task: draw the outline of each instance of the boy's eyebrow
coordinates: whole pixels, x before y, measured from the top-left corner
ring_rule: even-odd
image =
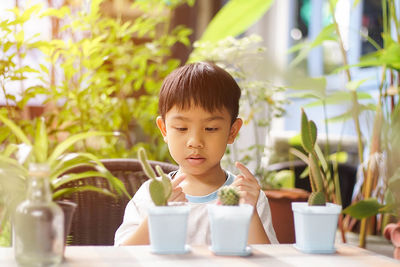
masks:
[[[226,119],[222,116],[215,115],[217,116],[212,116],[205,119],[203,120],[206,121],[223,120],[224,120]],[[171,118],[173,120],[191,121],[190,120],[190,118],[180,115],[176,115]]]
[[[214,116],[210,117],[204,120],[207,121],[222,120],[225,120],[225,118],[221,116]]]

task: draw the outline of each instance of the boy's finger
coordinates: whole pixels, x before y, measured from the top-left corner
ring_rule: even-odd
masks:
[[[172,188],[174,188],[180,184],[186,177],[186,174],[182,173],[183,174],[180,174],[175,177],[172,180],[171,185],[172,183]]]
[[[242,173],[245,178],[252,178],[253,176],[253,174],[248,170],[246,166],[245,167],[242,163],[238,162],[235,162],[235,165],[238,170]]]

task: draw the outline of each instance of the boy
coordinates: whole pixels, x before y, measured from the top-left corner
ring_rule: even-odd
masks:
[[[159,109],[160,115],[156,121],[172,156],[179,166],[179,170],[169,174],[172,179],[173,190],[169,201],[188,201],[191,206],[188,222],[188,236],[187,241],[189,245],[210,245],[210,234],[206,204],[217,202],[217,190],[222,186],[231,184],[238,187],[242,203],[247,203],[253,206],[254,210],[250,225],[248,244],[267,243],[278,243],[273,229],[269,205],[265,195],[261,190],[257,180],[244,165],[238,162],[234,164],[241,174],[236,176],[222,169],[220,165],[220,161],[225,152],[227,144],[233,143],[242,125],[242,120],[238,116],[240,92],[240,88],[230,74],[221,68],[211,63],[200,62],[187,65],[177,69],[167,76],[163,83],[159,96]],[[132,245],[149,244],[149,239],[147,217],[147,207],[152,204],[148,191],[149,182],[145,182],[126,207],[123,223],[116,232],[115,239],[115,245]]]

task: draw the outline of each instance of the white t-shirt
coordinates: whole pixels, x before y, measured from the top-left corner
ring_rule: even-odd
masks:
[[[209,222],[207,210],[207,204],[214,203],[217,201],[217,191],[204,196],[197,196],[185,195],[191,208],[188,219],[187,245],[211,245]],[[126,207],[123,222],[117,230],[115,236],[114,245],[119,246],[126,239],[135,232],[140,223],[146,218],[149,205],[154,205],[149,194],[149,181],[145,181],[134,196],[129,202]],[[263,225],[265,231],[269,239],[272,244],[279,244],[273,227],[270,209],[267,198],[261,190],[259,196],[257,203],[257,211]],[[227,179],[224,185],[229,185],[233,183],[235,176],[229,172],[227,172]],[[171,172],[170,176],[175,174],[177,172]]]

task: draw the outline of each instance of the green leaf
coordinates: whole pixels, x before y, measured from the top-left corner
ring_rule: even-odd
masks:
[[[309,165],[309,161],[308,156],[299,150],[294,148],[290,148],[289,151],[292,154],[298,157],[299,158],[308,165]]]
[[[18,161],[5,155],[0,155],[0,165],[1,169],[5,170],[5,165],[8,168],[21,171],[27,171],[25,168],[25,167],[18,163]]]
[[[317,129],[316,125],[314,121],[310,120],[309,122],[310,130],[310,135],[313,146],[315,145],[317,138]]]
[[[327,120],[328,123],[334,123],[343,122],[349,120],[353,118],[352,113],[353,115],[353,110],[351,109],[347,111],[346,111],[342,114],[337,115],[337,116],[332,117]]]
[[[21,128],[13,122],[2,115],[0,115],[0,121],[4,123],[7,127],[9,127],[13,134],[24,143],[30,146],[32,146],[31,142],[30,141],[26,135],[23,132]]]
[[[18,145],[12,143],[7,145],[5,150],[2,152],[2,156],[3,155],[7,157],[10,157],[12,154],[18,150]]]
[[[33,147],[33,151],[35,156],[38,163],[43,163],[47,160],[48,150],[48,139],[44,116],[39,118],[37,119],[36,126],[36,130],[35,139]]]
[[[285,78],[289,81],[289,83],[288,87],[291,89],[296,90],[308,91],[306,93],[315,95],[317,99],[318,98],[322,98],[326,93],[326,77],[316,77],[318,78],[310,77],[305,77],[304,78],[302,74],[292,73],[291,74],[291,75]]]
[[[68,6],[64,6],[58,9],[50,8],[49,8],[44,11],[40,16],[41,18],[46,16],[50,16],[58,18],[64,18],[65,16],[71,14],[70,9]]]
[[[24,66],[20,68],[14,71],[14,72],[19,74],[30,73],[38,73],[40,72],[34,69],[29,66]]]
[[[377,199],[373,198],[365,200],[363,200],[359,201],[355,203],[343,210],[343,213],[347,214],[354,218],[358,219],[362,219],[370,217],[375,215],[379,213],[385,206],[379,203]]]
[[[284,170],[277,172],[275,175],[275,180],[280,184],[282,188],[294,188],[295,186],[295,176],[293,171],[291,170]]]
[[[355,91],[364,83],[369,80],[370,80],[370,78],[366,78],[366,79],[359,80],[355,80],[351,81],[346,84],[346,88],[350,90],[351,91]]]
[[[322,167],[325,173],[329,172],[328,171],[328,164],[325,158],[323,153],[318,144],[315,144],[315,150],[318,160],[321,164]]]
[[[60,156],[69,148],[74,144],[79,141],[86,139],[90,137],[103,136],[111,136],[116,135],[115,133],[92,131],[93,132],[80,133],[69,137],[58,145],[56,147],[53,152],[50,156],[48,162],[51,166],[53,164],[56,159]]]
[[[289,137],[288,144],[292,147],[301,146],[301,136],[300,134],[296,134],[296,135],[290,138]]]
[[[72,173],[63,175],[56,179],[51,182],[52,186],[54,190],[57,189],[63,185],[68,183],[74,181],[87,178],[96,177],[101,177],[106,178],[106,175],[100,172],[96,171],[86,171],[84,172],[76,173]]]
[[[306,114],[302,108],[301,127],[301,138],[303,147],[309,154],[313,151],[317,133],[316,132],[316,126],[314,122],[313,121],[309,121]]]
[[[223,39],[229,36],[233,36],[234,37],[242,33],[246,30],[262,16],[270,7],[274,0],[230,0],[216,15],[209,24],[204,33],[199,41],[208,41],[215,42]]]
[[[53,193],[53,200],[55,200],[63,196],[67,196],[74,193],[80,192],[84,192],[88,191],[97,192],[101,194],[110,196],[111,197],[115,197],[115,194],[114,194],[107,189],[105,188],[100,188],[95,186],[89,185],[84,185],[86,186],[82,186],[70,188],[65,188],[58,190]]]
[[[335,31],[335,27],[334,24],[329,24],[323,28],[315,39],[307,46],[305,46],[306,48],[300,51],[300,52],[297,57],[296,56],[290,64],[290,67],[293,67],[297,65],[302,61],[307,58],[307,57],[312,49],[316,47],[321,45],[324,41],[332,40],[336,40],[334,36]]]
[[[25,31],[21,30],[17,32],[15,36],[16,42],[18,43],[18,47],[23,43],[25,36],[24,32]]]
[[[348,158],[348,153],[343,151],[339,152],[337,152],[330,155],[329,156],[329,160],[338,162],[339,163],[343,163],[347,162]]]

